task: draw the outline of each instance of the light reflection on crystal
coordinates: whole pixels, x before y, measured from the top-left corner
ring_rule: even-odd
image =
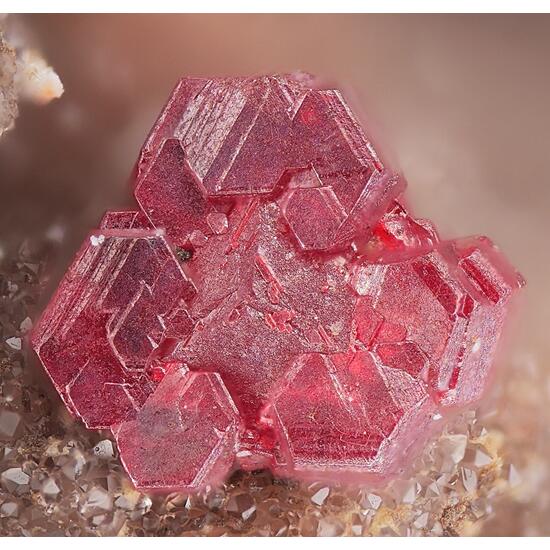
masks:
[[[315,492],[315,493],[311,498],[311,500],[315,505],[320,506],[324,503],[330,492],[330,490],[328,487],[324,487]]]

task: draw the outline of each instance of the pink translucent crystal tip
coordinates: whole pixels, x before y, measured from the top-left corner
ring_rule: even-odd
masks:
[[[138,488],[195,491],[220,482],[234,468],[269,468],[283,476],[332,480],[383,478],[404,467],[414,445],[427,439],[441,412],[474,403],[485,389],[511,299],[523,281],[488,238],[441,241],[431,222],[413,217],[400,198],[405,183],[382,163],[339,91],[321,88],[304,75],[223,79],[181,79],[139,154],[134,190],[137,209],[106,213],[98,230],[88,237],[34,331],[33,346],[70,411],[92,428],[112,427],[124,465]]]

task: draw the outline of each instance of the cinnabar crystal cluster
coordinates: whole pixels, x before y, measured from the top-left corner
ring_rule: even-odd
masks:
[[[425,440],[445,411],[475,402],[484,390],[512,296],[523,282],[487,237],[441,241],[431,222],[414,218],[402,204],[403,180],[382,163],[338,91],[318,88],[304,75],[221,79],[182,78],[141,150],[136,170],[134,194],[138,206],[135,211],[109,212],[83,245],[33,333],[33,346],[69,410],[90,428],[110,428],[116,438],[122,460],[137,488],[194,491],[221,482],[233,468],[270,468],[275,474],[303,479],[362,480],[387,477],[404,466],[414,444]]]

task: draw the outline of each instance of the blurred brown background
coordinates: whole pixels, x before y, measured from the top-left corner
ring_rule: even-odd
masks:
[[[528,344],[548,356],[550,340],[546,335],[550,320],[550,297],[545,288],[550,280],[550,190],[547,161],[550,149],[550,70],[550,17],[542,15],[31,15],[20,18],[27,41],[39,47],[62,78],[66,95],[47,107],[24,106],[15,130],[4,137],[0,151],[0,241],[44,231],[59,221],[68,225],[67,256],[72,253],[87,230],[96,224],[104,210],[128,203],[127,179],[139,148],[174,83],[182,75],[223,75],[306,70],[333,80],[354,91],[351,98],[382,153],[409,181],[408,195],[417,214],[433,219],[447,237],[485,232],[497,241],[530,282],[526,292],[531,305],[522,317]]]
[[[528,280],[514,349],[525,350],[543,370],[550,355],[550,295],[547,290],[550,279],[550,188],[548,165],[550,146],[550,70],[550,17],[540,15],[196,15],[32,15],[19,18],[28,41],[37,46],[59,74],[65,87],[64,97],[45,107],[23,106],[16,128],[0,141],[0,244],[4,246],[62,223],[66,228],[64,254],[56,266],[59,276],[87,231],[97,223],[104,210],[130,204],[127,180],[141,144],[173,85],[181,75],[222,75],[282,72],[303,69],[333,80],[354,93],[348,94],[383,156],[409,180],[408,196],[416,214],[433,219],[446,237],[482,233],[492,236]],[[538,434],[526,427],[525,444]]]

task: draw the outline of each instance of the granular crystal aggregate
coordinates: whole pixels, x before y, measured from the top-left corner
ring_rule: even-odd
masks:
[[[259,78],[182,79],[156,123],[138,158],[134,191],[138,207],[135,211],[106,213],[99,230],[89,235],[33,333],[33,346],[70,411],[92,428],[112,428],[125,467],[137,488],[192,491],[219,484],[235,469],[267,468],[281,477],[339,482],[384,479],[406,468],[411,454],[437,427],[443,413],[476,402],[484,391],[512,296],[524,282],[489,239],[481,237],[441,241],[431,222],[415,218],[403,202],[404,180],[382,162],[339,92],[316,87],[312,79],[276,76]]]
[[[0,347],[0,535],[132,536],[151,535],[351,536],[378,535],[470,535],[508,532],[510,524],[520,534],[548,534],[546,520],[550,504],[545,495],[550,480],[546,463],[548,454],[547,409],[542,406],[549,394],[543,370],[524,352],[506,360],[504,376],[499,377],[490,397],[481,407],[453,418],[421,452],[411,474],[401,475],[382,486],[365,485],[348,487],[321,482],[299,483],[275,477],[267,471],[236,472],[221,485],[192,496],[174,492],[166,495],[146,494],[135,489],[122,466],[117,449],[108,431],[90,431],[68,415],[65,407],[39,378],[25,341],[37,311],[38,296],[47,283],[53,259],[51,253],[25,242],[18,250],[7,250],[5,259],[0,264],[0,298],[4,313],[0,318],[3,343]],[[534,417],[540,420],[532,426],[537,436],[534,446],[525,427]],[[47,256],[50,269],[44,269]]]

